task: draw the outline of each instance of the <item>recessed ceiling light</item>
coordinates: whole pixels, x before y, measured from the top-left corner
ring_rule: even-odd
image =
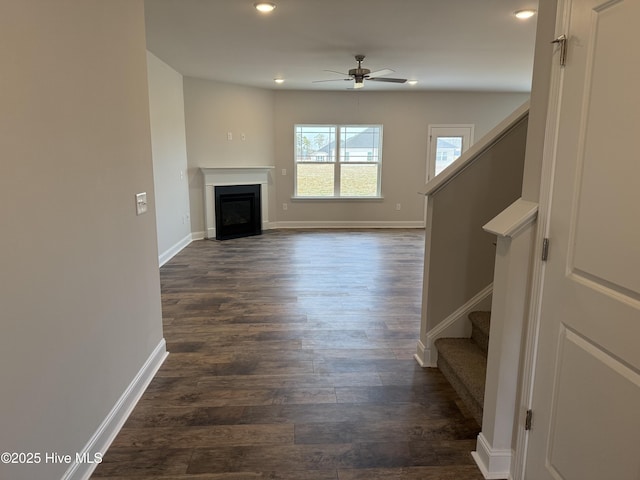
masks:
[[[254,3],[254,7],[259,11],[263,13],[269,13],[273,11],[276,7],[277,6],[273,3],[267,2],[256,2],[258,3]]]
[[[407,84],[408,83],[410,85],[415,85],[419,82],[416,80],[408,80]]]
[[[524,10],[519,10],[514,12],[514,15],[519,19],[527,19],[532,17],[536,14],[536,10],[532,9],[522,9]]]
[[[280,78],[276,78],[274,79],[275,83],[280,84],[284,83],[285,81],[284,79]]]

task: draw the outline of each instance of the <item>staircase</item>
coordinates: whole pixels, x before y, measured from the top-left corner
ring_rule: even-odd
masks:
[[[434,342],[438,352],[437,366],[457,392],[479,425],[482,425],[483,408],[491,312],[483,311],[470,312],[468,317],[472,325],[472,334],[470,338],[439,338]]]

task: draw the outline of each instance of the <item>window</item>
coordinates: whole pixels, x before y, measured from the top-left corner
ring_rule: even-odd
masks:
[[[429,128],[429,153],[427,163],[427,182],[432,178],[437,175],[459,157],[470,145],[473,140],[474,125],[431,125]]]
[[[344,197],[379,197],[381,191],[382,125],[295,125],[295,197],[339,198]]]
[[[435,175],[437,175],[461,155],[462,151],[463,136],[458,136],[454,137],[436,137],[436,152]]]

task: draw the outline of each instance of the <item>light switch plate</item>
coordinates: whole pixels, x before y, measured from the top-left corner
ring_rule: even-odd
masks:
[[[136,194],[136,214],[139,215],[143,214],[147,212],[147,196],[146,192],[144,192]]]

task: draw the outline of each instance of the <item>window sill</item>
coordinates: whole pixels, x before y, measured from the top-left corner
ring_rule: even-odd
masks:
[[[328,197],[292,196],[290,201],[298,202],[302,202],[306,201],[313,202],[358,202],[362,201],[367,202],[379,202],[384,200],[384,197],[380,196],[364,197]]]

